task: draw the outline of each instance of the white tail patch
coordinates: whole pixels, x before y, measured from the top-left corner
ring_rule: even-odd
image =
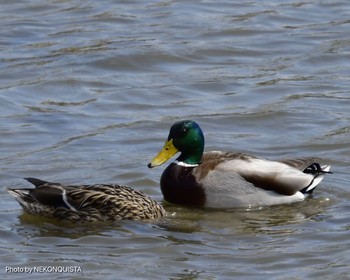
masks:
[[[309,186],[302,192],[307,193],[313,190],[323,179],[325,175],[326,174],[318,174],[313,180]],[[324,172],[329,172],[331,166],[329,165],[323,165],[325,166],[321,166],[321,170]]]

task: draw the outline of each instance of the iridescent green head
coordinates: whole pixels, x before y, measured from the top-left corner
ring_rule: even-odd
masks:
[[[193,165],[200,163],[204,148],[204,137],[203,133],[201,129],[197,123],[191,120],[183,120],[185,121],[180,121],[173,124],[170,130],[168,138],[164,145],[163,149],[158,153],[148,165],[149,168],[155,167],[161,165],[178,152],[182,152],[181,153],[177,160],[186,164]]]

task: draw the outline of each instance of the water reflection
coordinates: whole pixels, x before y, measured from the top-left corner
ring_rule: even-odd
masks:
[[[168,213],[168,217],[160,226],[170,231],[187,233],[204,232],[212,234],[255,234],[259,233],[266,234],[272,234],[282,232],[292,224],[299,224],[309,220],[317,221],[321,221],[326,210],[333,203],[327,198],[311,198],[302,202],[289,205],[282,205],[262,208],[260,209],[239,210],[235,209],[229,210],[212,210],[204,209],[184,208],[172,205],[166,205],[166,209]]]

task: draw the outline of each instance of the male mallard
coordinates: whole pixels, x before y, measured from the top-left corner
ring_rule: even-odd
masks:
[[[24,178],[37,187],[33,189],[7,189],[16,199],[25,211],[32,214],[73,222],[115,221],[125,219],[134,220],[157,219],[165,216],[165,211],[161,205],[142,193],[126,186],[102,184],[74,186],[67,186],[57,183],[52,183],[33,178]]]
[[[196,122],[189,120],[177,122],[172,126],[167,140],[163,148],[155,158],[148,164],[149,169],[162,164],[179,151],[181,153],[177,160],[169,165],[162,174],[160,184],[163,195],[166,201],[176,204],[189,205],[213,208],[255,207],[291,203],[304,200],[307,194],[311,193],[317,185],[329,171],[330,165],[323,164],[320,159],[312,158],[291,159],[278,161],[272,161],[241,153],[215,151],[203,153],[204,147],[204,138],[202,130]]]

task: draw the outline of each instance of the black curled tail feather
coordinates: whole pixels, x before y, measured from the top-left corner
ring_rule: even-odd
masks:
[[[330,165],[325,165],[321,166],[320,164],[315,162],[306,167],[303,171],[304,173],[308,174],[313,175],[314,178],[313,179],[308,186],[304,188],[301,190],[299,191],[305,194],[311,194],[319,183],[323,180],[325,174],[331,174],[333,173],[329,171],[330,169]]]
[[[322,168],[320,164],[316,162],[311,164],[302,171],[307,174],[312,174],[318,176],[316,175],[325,174],[332,174],[332,172],[324,170],[326,168],[324,167]]]

